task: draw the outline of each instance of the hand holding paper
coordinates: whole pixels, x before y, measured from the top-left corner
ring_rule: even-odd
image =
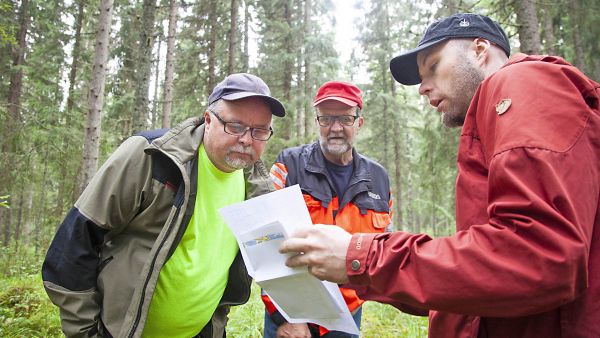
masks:
[[[284,318],[291,323],[315,323],[331,330],[342,331],[354,334],[360,333],[345,303],[337,284],[319,280],[310,274],[306,267],[289,267],[284,263],[292,254],[280,254],[279,249],[285,238],[292,233],[300,233],[313,227],[311,220],[299,187],[296,185],[220,209],[219,211],[237,239],[248,272],[267,293]]]
[[[352,235],[337,226],[323,225],[315,225],[311,227],[297,231],[294,236],[284,241],[280,247],[279,252],[294,254],[287,260],[286,265],[290,267],[295,267],[308,266],[308,271],[313,275],[321,280],[326,280],[340,284],[348,283],[348,278],[346,272],[346,254]]]

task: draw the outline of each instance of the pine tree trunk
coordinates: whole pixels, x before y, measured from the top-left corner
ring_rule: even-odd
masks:
[[[209,0],[209,7],[210,27],[208,28],[210,31],[209,35],[208,48],[208,79],[206,91],[207,91],[206,96],[208,97],[211,93],[216,84],[216,76],[215,72],[216,58],[216,46],[217,24],[217,15],[216,11],[217,5],[216,0]]]
[[[314,93],[312,93],[311,64],[311,54],[309,50],[310,46],[305,38],[304,69],[304,98],[305,96],[304,105],[304,127],[303,136],[306,141],[312,134],[311,129],[313,115],[312,112],[312,100]],[[311,35],[311,15],[312,7],[311,0],[304,0],[304,36],[307,37]]]
[[[154,30],[155,22],[156,0],[144,0],[139,42],[138,46],[136,67],[135,74],[135,97],[134,110],[133,127],[134,131],[138,131],[147,129],[148,125],[147,121],[148,117],[148,95],[150,78],[152,63],[152,52],[154,44]]]
[[[570,18],[572,18],[572,28],[571,26],[572,33],[573,45],[575,53],[575,58],[573,63],[576,67],[585,72],[585,56],[581,34],[581,29],[579,23],[579,9],[580,11],[578,0],[571,0],[569,4],[570,10]]]
[[[543,20],[544,32],[543,34],[544,38],[544,49],[548,55],[556,55],[555,41],[556,41],[554,34],[553,15],[551,5],[546,4],[543,5],[544,15],[544,22]]]
[[[306,99],[303,94],[304,87],[303,80],[304,82],[303,69],[305,55],[307,54],[305,46],[299,45],[296,49],[296,74],[297,82],[295,88],[295,126],[294,135],[297,140],[301,140],[304,128],[303,125],[304,120],[303,113]],[[305,16],[302,12],[304,11],[303,0],[296,0],[299,12],[297,16],[303,20],[302,25],[303,29],[299,32],[297,37],[298,41],[306,41],[305,29]]]
[[[162,128],[170,128],[170,117],[172,109],[173,97],[174,60],[175,46],[175,38],[178,15],[177,16],[178,8],[178,0],[170,0],[169,23],[167,41],[166,62],[164,86],[163,90],[164,96],[162,122]]]
[[[400,119],[394,119],[393,123],[394,135],[398,135],[394,138],[394,188],[392,189],[393,193],[392,197],[394,205],[393,205],[395,229],[400,229],[403,224],[403,216],[401,207],[402,205],[402,201],[401,197],[402,193],[402,145],[401,138],[402,133],[400,129]]]
[[[66,109],[68,118],[73,109],[74,101],[73,99],[74,95],[74,90],[78,68],[80,60],[81,48],[81,33],[83,22],[84,14],[85,0],[79,0],[76,5],[77,5],[78,11],[76,18],[75,25],[75,31],[73,48],[72,53],[72,60],[69,75],[69,83],[67,103]]]
[[[14,231],[14,235],[13,235],[15,243],[15,252],[19,252],[19,247],[21,243],[22,228],[21,226],[23,218],[23,211],[25,207],[24,205],[25,203],[24,199],[23,184],[20,188],[19,201],[18,203],[17,220],[15,224]]]
[[[29,226],[30,232],[33,227],[33,242],[35,249],[36,254],[40,251],[41,241],[42,225],[46,223],[44,220],[47,214],[46,210],[47,200],[47,189],[41,189],[39,200],[37,213],[37,217],[33,218],[31,210],[32,210],[31,204],[33,203],[33,188],[30,189],[31,193],[30,210],[29,223],[34,222]],[[51,185],[46,181],[49,176],[48,170],[48,159],[50,151],[50,147],[47,147],[44,155],[43,172],[41,179],[42,179],[42,186],[45,187]]]
[[[4,222],[5,211],[8,210],[3,207],[0,207],[0,224],[3,224],[3,247],[7,247],[9,243],[10,239],[11,229],[9,220],[5,221]]]
[[[19,17],[20,25],[17,36],[18,40],[18,45],[13,50],[13,71],[11,74],[8,101],[8,115],[10,123],[7,130],[10,133],[14,133],[16,129],[17,124],[19,124],[21,103],[23,72],[20,68],[24,63],[25,58],[26,44],[26,40],[30,22],[29,9],[29,0],[23,0],[21,4]]]
[[[297,84],[295,88],[296,95],[295,102],[295,131],[294,129],[296,139],[301,139],[303,134],[304,126],[303,127],[304,117],[303,115],[305,102],[307,101],[303,94],[304,85],[303,80],[304,80],[302,68],[303,63],[304,55],[302,48],[297,48],[297,59],[296,70]]]
[[[35,232],[34,228],[36,227],[33,214],[33,210],[34,192],[32,187],[28,187],[26,192],[24,192],[26,198],[24,212],[21,223],[22,225],[22,229],[21,231],[22,237],[20,242],[26,247],[30,247],[33,241],[35,244]]]
[[[249,68],[249,29],[250,15],[249,6],[250,8],[249,0],[245,0],[244,3],[244,50],[242,58],[243,72],[248,72]]]
[[[160,60],[162,41],[162,34],[158,34],[157,49],[156,58],[154,61],[154,82],[152,106],[152,127],[153,129],[157,127],[158,115],[159,115],[158,108],[160,94],[159,91],[160,66]]]
[[[382,100],[383,100],[382,119],[384,121],[389,121],[389,106],[386,97],[383,97]],[[381,164],[385,167],[389,167],[389,163],[387,163],[389,158],[388,146],[388,142],[383,142],[383,159],[384,163]],[[389,140],[388,131],[389,128],[384,128],[382,137],[382,140]]]
[[[288,34],[285,40],[286,55],[286,59],[284,61],[283,86],[283,96],[286,102],[290,102],[291,98],[292,73],[293,65],[292,59],[294,43],[294,37],[292,33],[293,22],[292,15],[293,10],[292,7],[292,1],[286,0],[288,1],[284,1],[284,13],[286,25],[288,30]]]
[[[417,212],[414,208],[409,207],[406,212],[405,219],[408,221],[404,224],[400,225],[397,229],[402,231],[406,231],[410,232],[419,233],[417,230],[418,225],[416,216]],[[410,177],[407,181],[407,187],[406,192],[407,190],[406,199],[408,201],[414,201],[413,193],[414,187],[413,189]]]
[[[521,45],[520,47],[520,51],[526,54],[540,54],[540,46],[539,23],[536,10],[535,2],[532,0],[515,0],[514,3],[517,16],[519,39]]]
[[[25,205],[20,207],[22,208],[19,211],[19,224],[21,224],[21,237],[20,241],[25,247],[29,247],[32,241],[33,228],[35,227],[34,222],[35,224],[33,213],[33,207],[34,193],[32,187],[28,187],[23,193],[25,197]],[[21,215],[21,210],[23,212]]]
[[[67,126],[71,125],[71,118],[74,105],[74,100],[75,86],[78,68],[80,60],[81,50],[81,32],[83,24],[84,14],[85,0],[81,0],[76,3],[78,10],[74,26],[75,32],[72,53],[72,57],[71,68],[69,74],[69,84],[66,111],[66,118],[65,123]],[[64,156],[61,156],[65,164],[61,167],[61,178],[66,181],[70,174],[71,166],[67,165],[66,164],[70,159],[71,151],[71,142],[68,140],[63,140],[63,152]],[[59,184],[56,202],[53,214],[58,215],[63,212],[63,207],[69,186],[72,187],[72,184],[65,183]]]
[[[231,74],[235,72],[235,63],[237,47],[238,15],[238,5],[237,0],[231,0],[230,16],[231,24],[230,22],[229,41],[228,68],[228,74]]]
[[[19,137],[21,126],[21,104],[23,73],[21,66],[25,64],[25,54],[27,47],[27,36],[30,24],[29,5],[29,0],[22,0],[19,12],[19,29],[17,35],[17,45],[12,48],[12,65],[8,95],[8,113],[4,124],[0,129],[3,133],[0,160],[0,196],[9,195],[8,202],[15,199],[12,193],[17,170],[13,156],[17,154],[20,143]],[[5,228],[5,241],[8,242],[10,235],[10,221],[3,222],[4,212],[0,212],[0,224],[4,224]],[[10,209],[6,213],[11,214]]]
[[[286,52],[284,63],[283,76],[283,97],[285,102],[291,102],[292,73],[294,68],[293,56],[295,38],[292,33],[293,25],[292,16],[293,8],[293,4],[291,0],[284,0],[284,16],[288,32],[287,36],[284,43]],[[281,136],[288,141],[291,139],[292,128],[289,122],[283,125]]]
[[[79,194],[83,191],[97,170],[101,131],[101,125],[106,73],[106,67],[108,56],[108,48],[113,6],[113,0],[102,0],[100,4],[100,12],[96,34],[94,61],[91,80],[88,97],[88,103],[89,107],[84,135],[84,141],[83,158],[81,172],[81,176],[79,180]]]

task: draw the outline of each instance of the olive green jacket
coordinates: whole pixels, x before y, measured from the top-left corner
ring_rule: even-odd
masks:
[[[203,119],[193,117],[172,129],[146,132],[129,138],[114,152],[99,170],[75,204],[61,225],[48,251],[42,270],[45,289],[53,303],[59,307],[63,331],[67,337],[92,337],[97,336],[138,337],[142,334],[148,310],[161,268],[176,248],[193,213],[197,181],[197,156],[204,132]],[[201,337],[223,337],[229,306],[245,303],[249,298],[251,282],[239,253],[229,270],[229,280],[224,294],[211,320],[201,332]],[[263,162],[259,161],[245,171],[246,183],[246,197],[250,198],[274,190]]]

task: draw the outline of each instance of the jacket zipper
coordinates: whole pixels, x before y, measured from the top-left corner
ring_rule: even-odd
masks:
[[[140,299],[135,319],[132,327],[127,337],[133,337],[135,331],[138,325],[141,318],[141,310],[144,300],[147,286],[152,273],[151,272],[156,262],[158,254],[160,253],[160,249],[162,248],[168,237],[168,235],[172,230],[173,226],[177,219],[180,211],[180,207],[178,207],[176,212],[169,226],[167,233],[161,242],[157,250],[155,255],[152,260],[149,271],[150,271],[147,276],[144,282]]]

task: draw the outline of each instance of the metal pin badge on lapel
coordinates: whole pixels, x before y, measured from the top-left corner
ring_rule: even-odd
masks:
[[[503,99],[497,104],[496,104],[495,108],[498,115],[502,115],[503,114],[508,110],[511,105],[512,102],[511,99]]]

